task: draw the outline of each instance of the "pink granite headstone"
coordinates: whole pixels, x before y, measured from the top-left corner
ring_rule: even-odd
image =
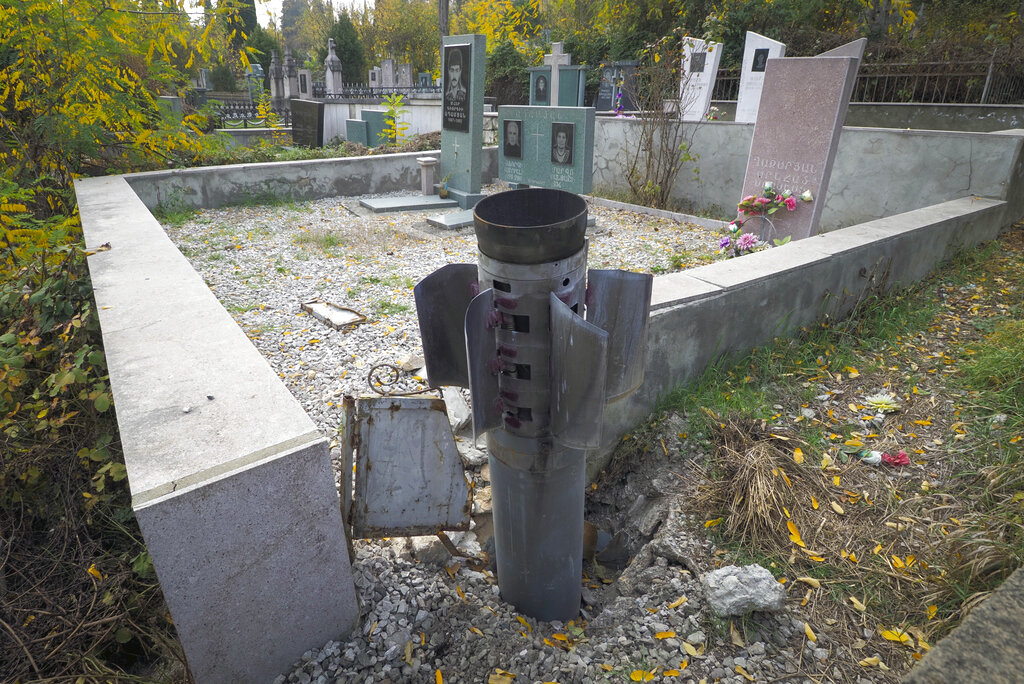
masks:
[[[743,185],[742,197],[759,194],[767,182],[771,182],[777,191],[790,190],[797,197],[809,189],[815,199],[810,203],[798,201],[796,211],[780,210],[770,217],[775,226],[774,237],[798,240],[817,234],[840,135],[860,60],[853,57],[806,57],[800,58],[768,59],[762,93]],[[745,232],[759,233],[758,218],[745,225]]]

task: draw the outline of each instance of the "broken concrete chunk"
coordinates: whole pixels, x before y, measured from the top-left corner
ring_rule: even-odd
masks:
[[[754,611],[780,611],[784,609],[786,594],[785,589],[768,570],[756,564],[742,567],[728,566],[708,573],[701,578],[701,583],[706,593],[710,607],[721,617],[741,616]]]

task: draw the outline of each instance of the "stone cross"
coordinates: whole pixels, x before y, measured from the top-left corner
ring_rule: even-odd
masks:
[[[544,56],[544,64],[551,66],[551,75],[549,83],[550,89],[549,102],[551,106],[558,106],[559,102],[559,66],[569,66],[571,55],[562,51],[562,42],[556,42],[552,44],[552,52]]]

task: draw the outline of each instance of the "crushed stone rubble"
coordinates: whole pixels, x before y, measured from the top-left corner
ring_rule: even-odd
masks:
[[[589,491],[587,503],[601,509],[593,518],[631,517],[635,552],[621,574],[585,563],[582,615],[571,623],[539,623],[502,602],[487,551],[493,547],[475,514],[473,531],[448,535],[462,556],[453,556],[436,537],[354,541],[353,576],[362,612],[356,630],[307,653],[287,672],[267,678],[277,684],[435,682],[438,671],[445,683],[528,682],[574,683],[641,680],[692,682],[895,682],[893,675],[858,667],[857,660],[875,655],[830,638],[817,626],[817,642],[808,641],[798,600],[788,600],[785,611],[753,613],[742,619],[743,646],[736,645],[730,623],[710,610],[699,578],[719,565],[702,523],[681,513],[679,478],[661,476],[687,456],[686,445],[672,442],[674,460],[648,464],[612,491]],[[358,198],[332,198],[307,203],[203,210],[184,223],[165,226],[168,234],[330,441],[332,458],[340,464],[338,437],[343,395],[372,396],[367,375],[377,364],[405,365],[387,391],[415,391],[426,386],[415,358],[422,353],[412,288],[419,280],[445,264],[477,261],[473,228],[447,232],[430,226],[423,211],[375,215],[359,207]],[[673,256],[686,255],[684,266],[712,260],[720,235],[704,227],[591,204],[596,225],[588,228],[589,266],[661,273],[673,269]],[[473,446],[471,437],[455,437],[477,495],[473,514],[489,510],[489,475],[485,452]],[[361,313],[367,321],[338,331],[302,310],[301,302],[317,299]]]

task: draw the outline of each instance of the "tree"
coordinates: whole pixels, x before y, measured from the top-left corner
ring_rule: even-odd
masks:
[[[540,33],[542,25],[542,14],[540,0],[467,0],[462,5],[456,19],[456,32],[480,33],[486,36],[488,46],[497,45],[502,42],[509,41],[520,51],[526,51],[534,48],[534,41]]]
[[[511,41],[503,41],[494,48],[488,58],[486,66],[486,86],[485,91],[488,95],[497,98],[497,105],[512,105],[528,103],[529,76],[527,71],[528,63],[522,54],[518,52]]]
[[[281,41],[282,47],[286,46],[290,48],[295,48],[299,30],[298,26],[300,19],[304,13],[308,11],[308,5],[307,0],[283,0],[282,4],[281,21],[280,29],[281,33]]]
[[[351,83],[360,83],[366,79],[366,63],[363,46],[353,23],[347,11],[343,9],[328,33],[328,38],[334,38],[337,56],[342,64],[344,80]],[[326,42],[315,51],[315,59],[318,65],[322,65],[327,55],[327,46]]]
[[[414,69],[420,71],[433,71],[438,67],[440,38],[435,6],[432,0],[377,0],[372,11],[365,7],[362,13],[354,15],[353,19],[364,48],[369,54],[371,63],[379,63],[382,59],[389,58],[411,63]]]
[[[272,57],[272,53],[276,51],[280,59],[281,53],[281,49],[278,41],[270,32],[257,25],[253,32],[248,35],[246,45],[251,51],[251,59],[262,66],[265,77],[264,87],[269,88],[270,71],[269,67]]]

